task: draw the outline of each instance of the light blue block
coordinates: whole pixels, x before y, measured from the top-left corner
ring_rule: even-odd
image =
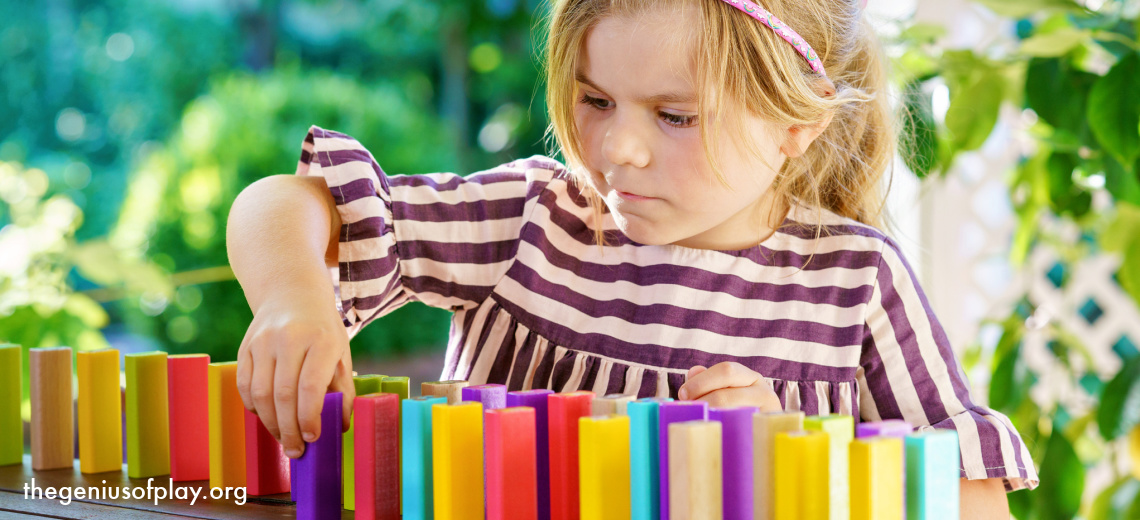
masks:
[[[960,468],[960,454],[958,434],[955,430],[938,430],[914,433],[905,438],[906,482],[907,491],[906,496],[907,520],[957,520],[959,516]]]
[[[660,520],[659,436],[659,403],[671,401],[671,398],[644,398],[627,403],[627,413],[630,418],[631,496],[631,520]]]
[[[421,396],[402,400],[401,410],[401,430],[403,452],[402,463],[402,507],[404,520],[432,520],[434,516],[433,502],[432,445],[432,418],[431,407],[435,404],[447,404],[446,397]]]

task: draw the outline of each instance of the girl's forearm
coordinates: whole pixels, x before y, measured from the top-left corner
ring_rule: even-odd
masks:
[[[230,264],[255,314],[262,304],[270,297],[333,298],[327,267],[336,266],[340,221],[335,204],[322,178],[280,175],[261,179],[243,190],[232,206],[227,225],[227,247]]]
[[[962,478],[960,490],[960,518],[967,519],[989,520],[994,519],[1006,520],[1010,519],[1010,513],[1004,485],[1001,478],[992,479],[968,480]]]

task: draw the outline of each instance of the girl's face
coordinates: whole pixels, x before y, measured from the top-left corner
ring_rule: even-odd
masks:
[[[575,110],[590,185],[602,196],[622,232],[636,242],[649,245],[673,244],[702,249],[734,250],[751,247],[767,237],[782,221],[787,208],[771,212],[773,201],[769,188],[786,156],[780,151],[789,133],[748,114],[744,120],[748,138],[758,146],[767,166],[724,136],[719,156],[722,171],[732,189],[719,182],[705,156],[698,125],[707,123],[697,120],[697,93],[690,79],[695,70],[691,45],[696,36],[692,25],[680,22],[683,18],[662,13],[635,20],[613,17],[604,18],[589,32],[577,72],[578,100]]]

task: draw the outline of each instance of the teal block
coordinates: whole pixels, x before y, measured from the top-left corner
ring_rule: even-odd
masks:
[[[432,416],[431,407],[436,404],[447,404],[446,397],[421,396],[402,400],[401,410],[402,463],[402,520],[432,520],[434,516],[433,500],[432,445]]]
[[[644,398],[627,403],[627,413],[630,418],[631,496],[631,520],[660,520],[660,510],[659,405],[663,402],[673,401],[671,398]]]
[[[918,432],[905,437],[906,487],[907,520],[957,520],[959,516],[960,470],[960,451],[957,431],[940,429],[932,431]]]

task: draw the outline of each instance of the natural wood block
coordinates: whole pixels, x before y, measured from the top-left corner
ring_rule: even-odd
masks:
[[[670,457],[669,462],[670,484],[670,520],[722,520],[723,514],[722,423],[715,421],[702,420],[670,423],[668,427]]]
[[[485,512],[484,491],[484,466],[482,404],[478,402],[461,402],[454,405],[432,405],[433,476],[435,519],[440,520],[483,520]]]
[[[210,487],[222,488],[229,487],[244,487],[246,483],[245,424],[245,409],[236,386],[237,362],[221,362],[208,364],[209,432]]]
[[[32,468],[36,470],[72,468],[74,459],[74,412],[72,398],[72,349],[68,347],[53,347],[49,348],[33,348],[29,350],[30,378],[30,393],[32,413],[31,422],[31,434]]]
[[[461,380],[449,380],[445,381],[425,382],[421,383],[421,395],[428,396],[442,396],[447,398],[449,406],[462,402],[462,389],[468,386],[468,382]]]
[[[754,519],[759,520],[773,520],[775,513],[775,498],[774,489],[776,478],[783,478],[774,471],[775,465],[774,455],[776,434],[803,431],[804,413],[800,411],[791,412],[763,412],[753,415],[753,456],[754,478],[753,482],[754,496]]]
[[[126,408],[128,475],[132,478],[145,478],[170,474],[170,452],[167,353],[158,351],[126,355]]]
[[[123,459],[122,448],[122,395],[120,385],[120,355],[117,349],[105,349],[94,351],[77,353],[79,454],[81,473],[95,473],[111,471],[121,471]]]
[[[629,395],[615,394],[611,394],[601,397],[596,397],[592,402],[591,415],[600,415],[602,416],[614,414],[621,415],[626,415],[628,403],[633,401],[634,397]]]
[[[579,465],[580,519],[585,520],[630,520],[631,514],[630,418],[626,415],[612,414],[604,416],[588,416],[579,418]]]

